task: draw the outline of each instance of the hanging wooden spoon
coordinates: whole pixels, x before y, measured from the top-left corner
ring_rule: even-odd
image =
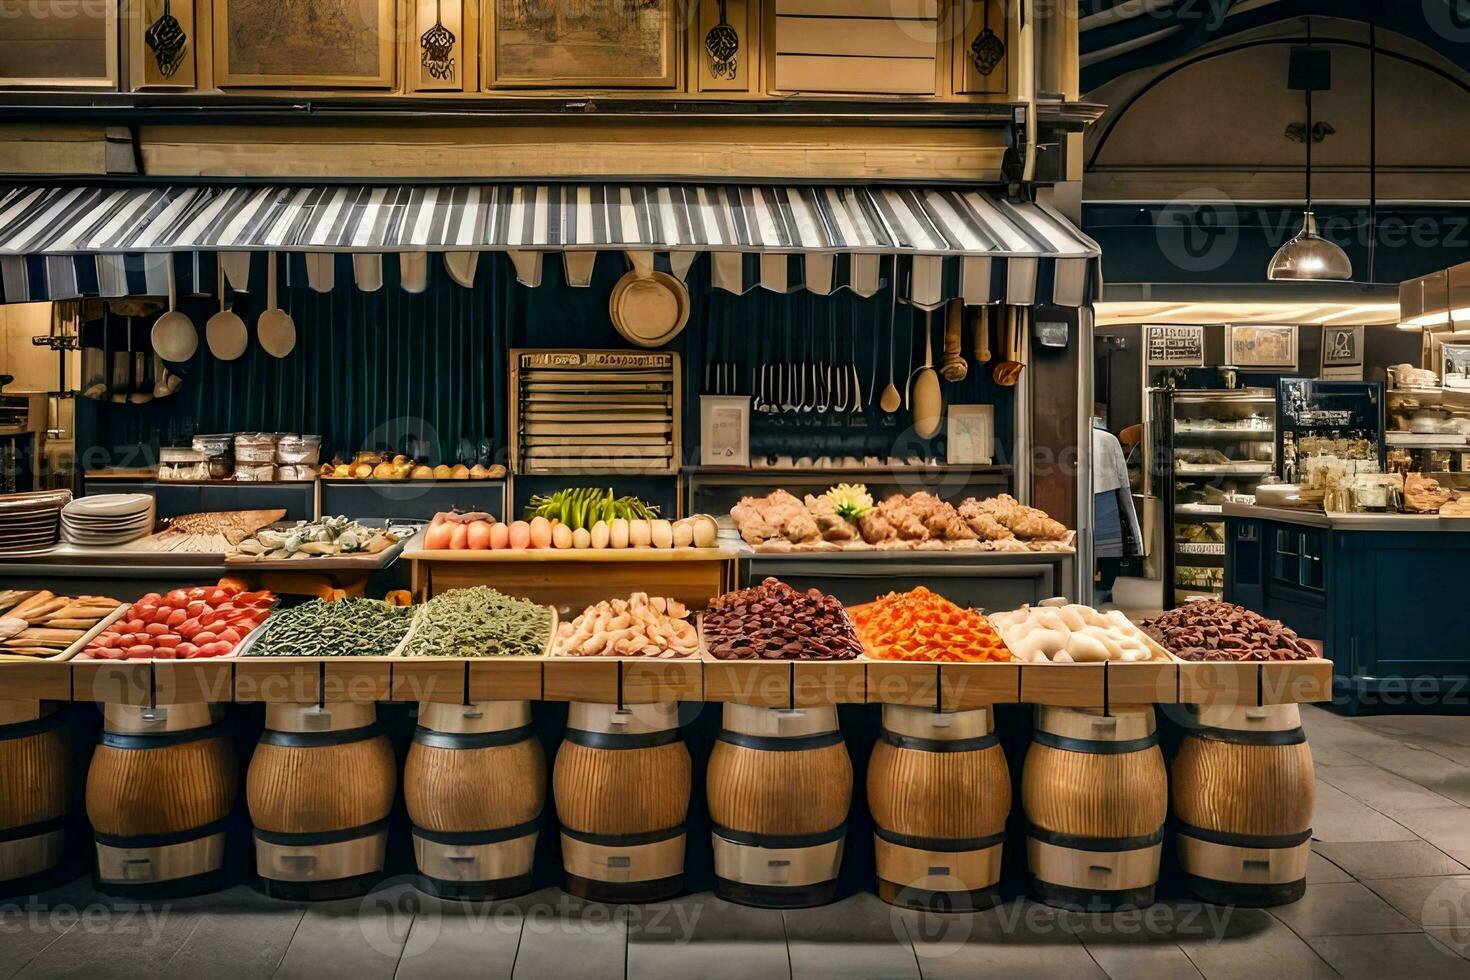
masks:
[[[882,392],[879,403],[881,410],[886,413],[895,413],[901,406],[901,397],[894,380],[895,355],[894,350],[894,339],[896,320],[897,292],[897,261],[895,257],[894,264],[894,274],[892,278],[892,294],[889,327],[888,347],[890,375],[888,384]]]
[[[913,380],[912,402],[914,429],[916,435],[924,439],[932,438],[940,428],[942,413],[942,398],[939,377],[933,367],[931,323],[932,312],[926,309],[924,318],[925,344],[925,363]]]
[[[946,309],[946,321],[943,345],[943,356],[940,368],[940,374],[947,382],[961,382],[968,376],[968,364],[961,351],[964,311],[964,301],[958,299],[951,302]]]

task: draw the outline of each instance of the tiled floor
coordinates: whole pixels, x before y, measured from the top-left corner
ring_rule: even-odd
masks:
[[[547,890],[510,903],[468,908],[437,903],[404,886],[358,901],[306,907],[273,902],[243,887],[213,896],[142,908],[101,898],[81,881],[27,904],[0,903],[0,977],[299,977],[308,980],[446,980],[452,978],[791,977],[973,978],[977,977],[1176,978],[1412,977],[1417,980],[1470,977],[1470,718],[1426,717],[1342,718],[1318,709],[1303,710],[1317,766],[1318,802],[1308,895],[1297,904],[1264,912],[1176,901],[1131,914],[1080,917],[1022,900],[978,915],[930,916],[898,911],[865,894],[826,908],[783,913],[729,905],[702,893],[659,906],[626,909],[584,905]]]

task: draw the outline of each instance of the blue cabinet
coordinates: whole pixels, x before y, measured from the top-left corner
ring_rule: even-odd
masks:
[[[1431,530],[1360,530],[1275,519],[1227,515],[1226,598],[1293,627],[1302,636],[1323,641],[1325,655],[1334,662],[1335,701],[1340,707],[1409,710],[1429,702],[1466,704],[1470,693],[1470,532]]]

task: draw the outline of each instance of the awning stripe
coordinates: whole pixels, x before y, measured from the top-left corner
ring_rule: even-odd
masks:
[[[1065,282],[1091,282],[1098,246],[1053,210],[1031,202],[1013,202],[990,190],[958,187],[784,186],[685,184],[450,184],[446,185],[278,185],[224,188],[209,186],[0,186],[0,258],[36,261],[5,264],[5,294],[82,291],[96,278],[113,291],[155,276],[142,255],[175,252],[346,252],[370,255],[427,252],[610,250],[662,252],[893,254],[954,260],[1017,260],[1006,275],[1012,279],[1040,261],[1066,263]],[[839,279],[850,263],[836,266]]]

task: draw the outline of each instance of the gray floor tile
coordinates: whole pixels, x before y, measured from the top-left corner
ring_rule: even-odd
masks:
[[[479,980],[510,980],[516,960],[523,923],[522,911],[512,903],[463,903],[428,900],[415,916],[400,957],[395,980],[453,980],[473,977]]]
[[[782,913],[778,910],[756,909],[725,902],[707,892],[629,911],[626,972],[629,978],[659,977],[700,978],[704,980],[740,980],[746,976],[791,977]]]
[[[1318,779],[1316,786],[1316,807],[1313,819],[1313,838],[1320,841],[1376,841],[1413,840],[1417,836],[1404,826],[1362,803],[1337,788]]]
[[[528,902],[513,974],[516,980],[621,980],[625,975],[627,948],[627,908],[581,902],[553,888],[533,894]]]
[[[47,903],[40,946],[25,964],[11,974],[17,978],[54,980],[71,977],[106,980],[156,975],[166,967],[200,921],[201,912],[161,902],[142,903],[99,896],[86,887],[53,898]],[[69,919],[73,923],[48,943],[44,939]]]
[[[1223,908],[1224,918],[1222,927],[1209,936],[1194,938],[1179,937],[1179,944],[1206,980],[1258,980],[1263,977],[1282,978],[1289,977],[1301,980],[1324,980],[1338,975],[1310,946],[1288,927],[1262,909]]]
[[[1416,980],[1462,980],[1470,975],[1470,965],[1443,946],[1422,933],[1410,935],[1363,935],[1320,937],[1309,940],[1314,949],[1348,980],[1382,980],[1389,977],[1412,977]]]
[[[1468,869],[1432,845],[1422,840],[1411,841],[1368,843],[1338,842],[1317,842],[1313,850],[1359,880],[1463,874],[1470,873]]]
[[[412,926],[414,908],[401,906],[389,897],[371,895],[365,898],[311,904],[305,911],[275,976],[287,980],[389,980],[395,975],[405,940]]]
[[[203,900],[198,923],[161,973],[165,978],[197,978],[218,970],[221,964],[227,964],[230,978],[270,978],[281,964],[305,911],[305,906],[271,900],[247,886],[237,886],[226,891],[208,896]]]
[[[1452,929],[1427,929],[1426,933],[1434,943],[1444,949],[1452,951],[1463,958],[1470,961],[1470,926]]]
[[[1105,914],[1065,913],[1063,918],[1082,941],[1089,954],[1109,976],[1117,979],[1141,977],[1198,980],[1201,974],[1178,943],[1179,939],[1206,940],[1223,932],[1229,910],[1196,902],[1161,902],[1142,910]]]
[[[1309,855],[1306,879],[1308,885],[1352,881],[1353,877],[1347,872],[1315,850]],[[1317,844],[1313,847],[1319,847],[1324,845]]]
[[[797,977],[850,977],[919,978],[919,968],[899,909],[883,902],[874,895],[863,893],[821,908],[783,912],[792,974]]]
[[[1419,926],[1406,918],[1363,884],[1353,882],[1317,885],[1308,888],[1304,897],[1296,903],[1275,908],[1270,912],[1303,937],[1397,933],[1419,931]]]
[[[1446,877],[1409,877],[1372,880],[1366,883],[1373,891],[1392,905],[1406,917],[1423,928],[1470,929],[1470,874]]]
[[[1470,809],[1458,805],[1440,808],[1420,810],[1404,815],[1401,819],[1403,825],[1462,864],[1470,866]]]
[[[1020,899],[990,911],[958,915],[938,915],[905,911],[901,913],[924,978],[931,980],[997,975],[1009,978],[1052,980],[1059,975],[1080,979],[1107,977],[1069,926],[1054,909]]]
[[[1318,780],[1330,784],[1362,803],[1395,820],[1416,810],[1433,809],[1451,805],[1455,802],[1412,781],[1388,772],[1376,765],[1329,767],[1318,773]]]

